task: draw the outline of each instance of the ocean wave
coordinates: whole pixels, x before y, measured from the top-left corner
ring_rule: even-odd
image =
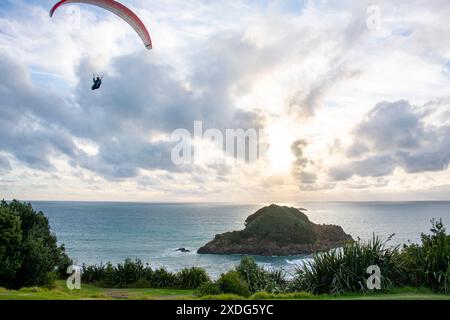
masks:
[[[310,258],[304,257],[306,258],[300,258],[291,260],[287,259],[284,261],[288,264],[291,265],[299,265],[299,266],[303,265],[307,262],[313,260]]]

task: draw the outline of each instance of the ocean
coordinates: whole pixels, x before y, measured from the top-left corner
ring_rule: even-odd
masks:
[[[154,267],[165,267],[172,271],[194,266],[205,268],[214,279],[221,273],[230,269],[240,261],[241,255],[200,255],[196,253],[197,249],[211,240],[219,233],[243,229],[246,217],[265,205],[200,204],[142,203],[72,202],[48,202],[32,201],[33,208],[44,212],[49,219],[52,231],[56,234],[59,243],[65,244],[66,251],[76,264],[120,263],[127,258],[138,258]],[[442,218],[447,228],[450,221],[450,202],[312,202],[288,204],[300,208],[306,208],[308,217],[315,223],[338,224],[354,238],[369,239],[375,234],[385,239],[391,235],[396,234],[388,244],[393,246],[410,242],[420,242],[420,233],[429,231],[431,218]],[[305,256],[293,256],[291,257],[255,257],[258,263],[266,268],[283,268],[290,276],[298,266],[311,257]],[[191,251],[186,253],[175,251],[182,247]]]

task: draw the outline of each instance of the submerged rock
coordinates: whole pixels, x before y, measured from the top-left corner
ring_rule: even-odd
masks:
[[[185,253],[187,253],[191,251],[185,248],[179,248],[175,251],[177,251]]]
[[[268,256],[283,256],[309,254],[319,251],[324,251],[344,245],[345,243],[353,241],[352,237],[344,232],[342,227],[334,225],[321,225],[312,223],[306,215],[298,209],[284,206],[273,205],[263,208],[247,218],[245,222],[245,230],[230,232],[216,235],[214,239],[198,250],[198,254],[248,254]]]

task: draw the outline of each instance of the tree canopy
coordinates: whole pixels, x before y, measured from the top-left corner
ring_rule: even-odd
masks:
[[[2,201],[0,204],[0,285],[10,289],[16,289],[28,286],[41,286],[50,285],[57,276],[65,273],[67,266],[71,265],[71,260],[65,253],[64,245],[58,246],[56,236],[51,233],[48,220],[42,212],[36,212],[33,208],[30,203],[23,203],[15,200],[11,202]]]

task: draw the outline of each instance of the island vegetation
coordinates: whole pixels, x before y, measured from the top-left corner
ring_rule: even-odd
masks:
[[[320,251],[327,251],[353,241],[352,237],[344,232],[340,226],[332,225],[321,225],[312,223],[309,219],[300,209],[272,204],[259,210],[247,218],[245,222],[245,229],[240,231],[229,232],[217,235],[213,240],[198,250],[199,254],[241,254],[271,256],[285,256],[292,255],[311,254]]]
[[[70,291],[65,286],[66,268],[71,262],[64,252],[64,246],[56,246],[56,237],[50,233],[48,222],[43,213],[34,211],[30,205],[15,201],[10,203],[2,202],[0,208],[0,288],[0,299],[207,299],[391,299],[450,299],[450,239],[441,220],[433,220],[430,234],[422,234],[421,244],[407,244],[402,247],[391,247],[376,237],[367,242],[359,240],[346,243],[341,248],[315,253],[309,263],[298,267],[294,275],[287,276],[283,270],[267,270],[258,265],[251,256],[244,256],[237,267],[223,274],[217,279],[211,279],[205,270],[196,267],[186,268],[177,272],[171,272],[164,268],[154,269],[138,260],[128,260],[116,265],[109,263],[82,267],[82,289]],[[368,276],[366,272],[369,265],[378,265],[382,271],[381,278],[382,285],[381,290],[371,291],[364,285]],[[31,271],[30,276],[24,271]]]

